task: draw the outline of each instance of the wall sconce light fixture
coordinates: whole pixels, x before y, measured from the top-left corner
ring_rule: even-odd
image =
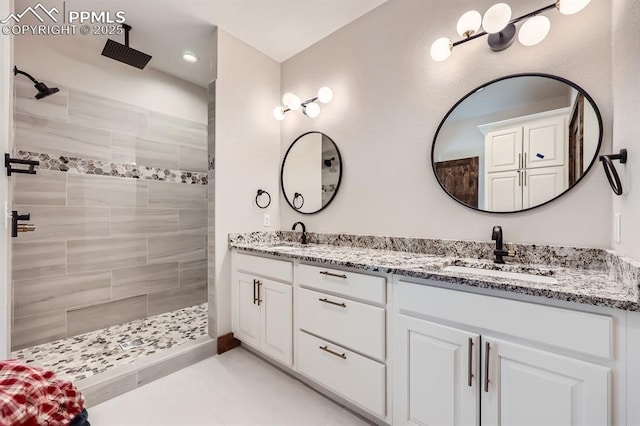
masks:
[[[540,14],[552,9],[556,9],[564,15],[571,15],[583,10],[592,0],[558,0],[552,4],[513,19],[510,6],[505,3],[498,3],[489,8],[483,16],[475,10],[468,11],[461,16],[457,24],[457,33],[464,39],[454,42],[447,37],[438,38],[432,45],[430,51],[433,61],[441,62],[449,58],[454,47],[486,35],[488,44],[493,51],[501,51],[507,49],[514,41],[517,33],[519,42],[525,46],[532,46],[538,44],[548,35],[551,25],[550,21],[547,17]],[[515,24],[524,21],[518,32]]]
[[[319,116],[320,112],[320,107],[317,101],[327,104],[333,99],[333,93],[331,89],[327,87],[323,87],[318,91],[317,96],[302,102],[300,98],[294,94],[290,92],[284,94],[282,100],[283,106],[278,106],[274,108],[273,113],[274,117],[278,120],[284,120],[286,113],[292,110],[298,110],[302,108],[302,113],[311,118],[315,118]]]

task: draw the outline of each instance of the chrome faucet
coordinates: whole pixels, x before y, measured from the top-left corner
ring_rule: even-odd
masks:
[[[503,258],[505,256],[509,256],[509,252],[503,248],[503,232],[501,226],[494,226],[492,232],[492,240],[496,240],[496,247],[494,251],[495,258],[494,262],[498,264],[504,264],[505,262]]]
[[[297,225],[301,225],[302,227],[301,244],[307,244],[306,229],[306,227],[304,223],[300,221],[295,223],[294,223],[292,227],[292,230],[296,230]]]

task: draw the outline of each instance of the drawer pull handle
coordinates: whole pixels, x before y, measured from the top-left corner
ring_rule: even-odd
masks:
[[[347,277],[346,275],[342,274],[337,274],[331,273],[327,271],[320,271],[319,273],[323,275],[329,276],[346,279]]]
[[[333,355],[339,357],[343,359],[347,359],[347,357],[345,353],[343,353],[341,354],[330,349],[325,345],[326,346],[321,346],[318,348]]]
[[[319,301],[336,306],[346,308],[346,304],[344,303],[340,303],[328,300],[327,298],[319,298]]]
[[[489,358],[490,352],[490,343],[486,341],[485,346],[485,369],[484,386],[484,390],[485,392],[489,392],[489,372],[490,356]]]

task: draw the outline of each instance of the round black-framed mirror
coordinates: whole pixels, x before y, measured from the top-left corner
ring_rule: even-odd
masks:
[[[298,136],[289,147],[283,159],[281,170],[281,189],[286,200],[290,207],[301,214],[315,214],[327,207],[334,199],[339,189],[342,178],[343,164],[341,154],[335,142],[327,135],[318,131],[310,131]]]
[[[603,121],[599,110],[592,97],[578,85],[562,77],[541,73],[521,73],[494,79],[472,90],[454,104],[441,121],[435,134],[431,150],[431,165],[437,181],[447,194],[461,204],[475,210],[493,213],[517,213],[542,206],[562,196],[576,186],[596,163],[603,138]]]

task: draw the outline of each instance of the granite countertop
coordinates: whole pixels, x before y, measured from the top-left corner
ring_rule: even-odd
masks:
[[[415,252],[428,250],[401,251],[382,248],[369,248],[350,245],[314,244],[301,245],[279,235],[275,238],[255,238],[258,233],[254,233],[247,239],[247,234],[230,236],[229,246],[245,252],[267,255],[338,267],[356,268],[365,271],[388,273],[411,277],[436,280],[456,285],[498,290],[547,298],[634,311],[640,311],[638,292],[640,266],[637,262],[619,257],[611,251],[593,249],[569,251],[566,259],[561,262],[548,260],[543,263],[515,263],[508,257],[506,265],[495,265],[491,258],[463,257]],[[548,283],[444,270],[451,265],[531,274],[554,279],[558,282]],[[474,254],[464,250],[451,249],[455,253],[465,255]],[[551,249],[544,247],[536,247],[538,252]],[[466,244],[466,242],[448,242],[448,244]],[[524,252],[527,247],[518,247]],[[567,253],[567,249],[563,248],[562,253]],[[580,259],[585,256],[591,259]]]

